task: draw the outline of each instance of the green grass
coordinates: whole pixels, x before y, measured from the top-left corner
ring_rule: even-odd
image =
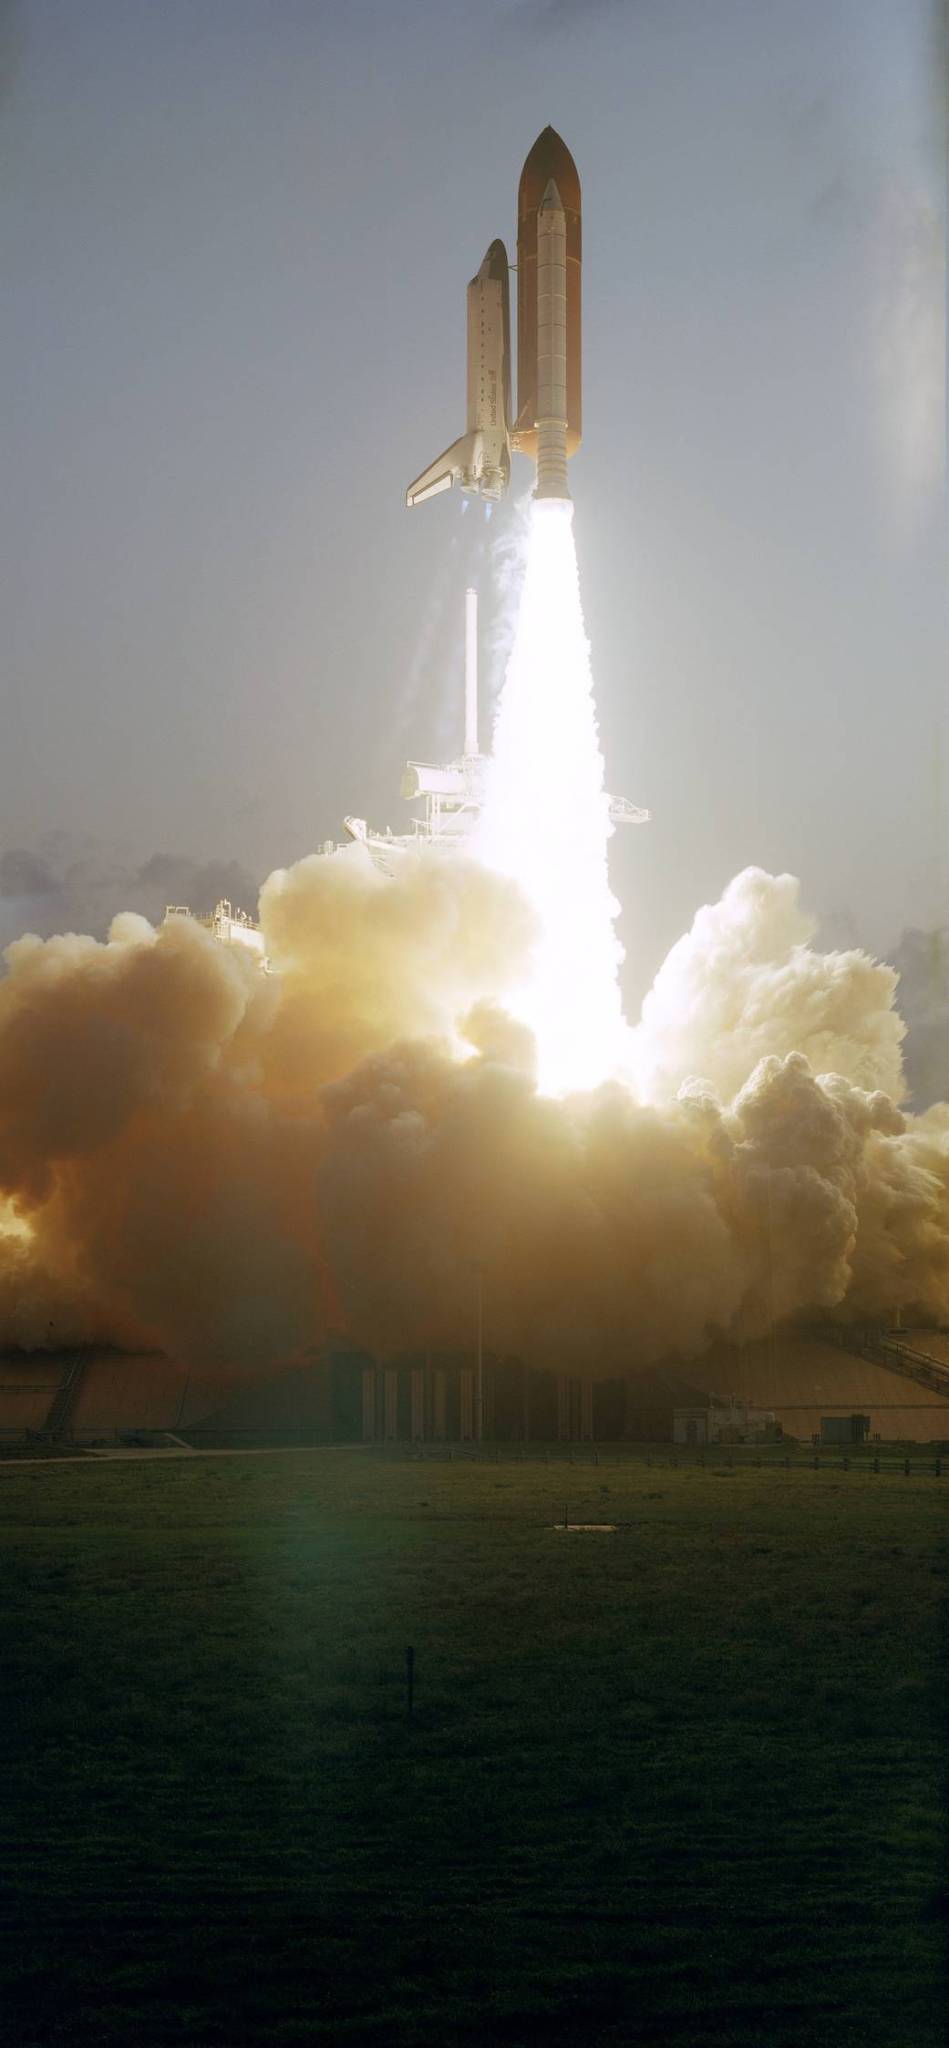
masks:
[[[945,1999],[943,1791],[946,1694],[947,1478],[871,1470],[695,1467],[632,1456],[592,1465],[428,1461],[320,1449],[267,1457],[25,1467],[0,1473],[0,1632],[6,1669],[2,1794],[5,2026],[15,2044],[240,2043],[513,2044],[857,2044],[866,2048],[942,2043]],[[618,1522],[616,1535],[558,1534],[565,1496],[572,1519]],[[404,1646],[417,1649],[417,1714],[405,1719]]]

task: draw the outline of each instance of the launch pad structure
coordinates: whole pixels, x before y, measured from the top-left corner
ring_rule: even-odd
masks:
[[[445,764],[408,760],[403,773],[400,792],[405,801],[422,804],[421,814],[413,818],[407,833],[374,832],[363,818],[348,816],[343,820],[350,839],[365,845],[378,868],[392,874],[401,855],[424,847],[449,854],[472,848],[486,792],[492,757],[481,752],[479,744],[478,601],[476,589],[468,587],[465,599],[464,681],[464,744],[462,754]],[[623,798],[607,796],[608,816],[613,827],[650,823],[650,811]],[[340,851],[339,844],[328,840],[321,851],[329,856]]]
[[[188,920],[207,929],[220,944],[249,951],[256,955],[263,973],[272,972],[266,955],[264,938],[260,927],[249,914],[236,907],[226,898],[221,898],[210,913],[196,913],[188,905],[166,905],[163,920],[165,926],[177,919]]]

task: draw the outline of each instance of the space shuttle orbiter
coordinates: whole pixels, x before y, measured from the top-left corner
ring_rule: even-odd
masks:
[[[510,348],[509,269],[505,245],[497,239],[490,246],[478,272],[467,287],[467,431],[416,479],[406,493],[407,505],[415,505],[458,482],[464,490],[476,490],[488,499],[500,498],[510,478]]]
[[[581,199],[579,178],[570,151],[550,126],[537,139],[524,164],[518,189],[518,413],[513,418],[511,398],[509,267],[504,243],[495,239],[467,290],[467,431],[415,480],[405,495],[409,507],[459,483],[462,489],[498,500],[509,484],[512,448],[528,454],[537,464],[537,497],[569,498],[565,463],[581,441]]]

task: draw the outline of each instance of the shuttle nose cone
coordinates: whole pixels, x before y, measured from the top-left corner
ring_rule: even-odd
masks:
[[[487,250],[482,266],[482,274],[504,282],[508,275],[508,259],[505,244],[500,239],[495,239]]]

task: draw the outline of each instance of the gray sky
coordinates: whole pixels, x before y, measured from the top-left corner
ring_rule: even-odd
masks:
[[[511,522],[451,497],[408,514],[403,486],[464,424],[464,287],[493,235],[513,243],[516,176],[535,133],[551,120],[572,147],[584,185],[584,446],[571,468],[582,582],[611,787],[651,806],[656,822],[616,846],[632,997],[695,910],[747,862],[797,871],[816,910],[850,909],[872,944],[949,916],[943,404],[942,151],[939,46],[931,0],[160,0],[24,0],[0,7],[0,258],[5,288],[1,847],[35,846],[52,831],[127,847],[131,862],[182,853],[263,873],[335,835],[347,810],[398,826],[401,759],[458,745],[462,589],[479,572],[490,626],[493,551]]]

